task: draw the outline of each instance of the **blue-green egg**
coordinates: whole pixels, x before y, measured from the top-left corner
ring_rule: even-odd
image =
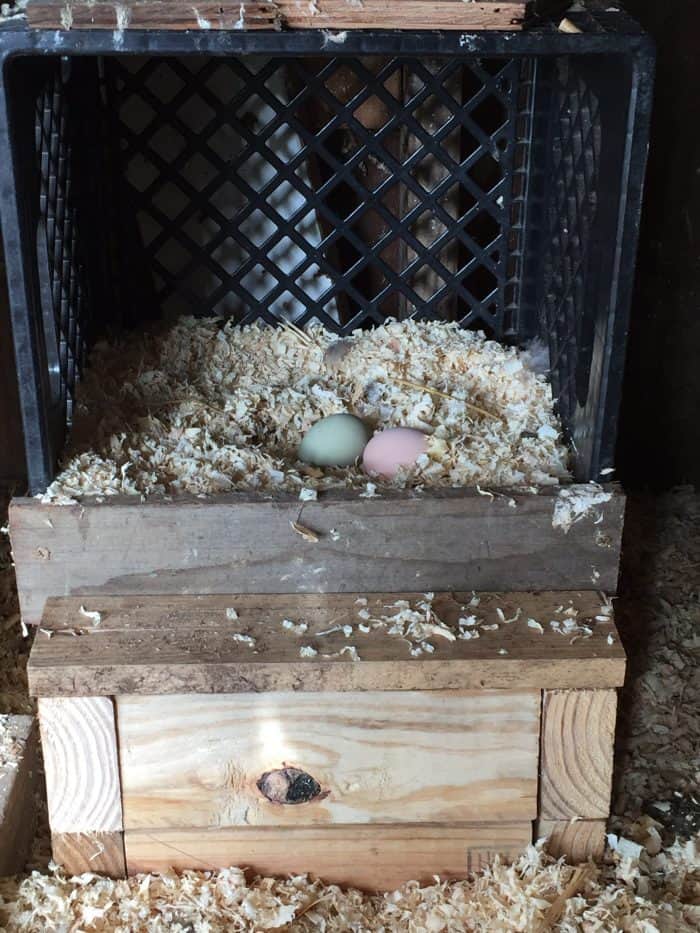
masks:
[[[300,461],[319,466],[350,466],[360,457],[369,439],[369,430],[360,419],[352,415],[344,413],[328,416],[315,423],[305,435],[300,445],[298,454]]]

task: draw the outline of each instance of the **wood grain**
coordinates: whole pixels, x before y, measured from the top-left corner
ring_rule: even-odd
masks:
[[[231,829],[204,829],[200,828],[128,830],[124,835],[129,874],[191,868],[208,870],[229,866],[241,866],[263,876],[308,873],[327,882],[369,890],[392,890],[409,880],[430,884],[436,874],[445,879],[459,879],[487,864],[497,852],[505,857],[517,856],[532,840],[532,825],[525,822],[513,823],[456,825],[452,823],[427,825],[332,826],[301,828],[250,827]]]
[[[126,878],[126,867],[123,832],[115,831],[112,832],[72,832],[60,833],[52,832],[51,839],[53,860],[64,868],[69,875],[79,875],[85,872],[97,873],[114,878]]]
[[[544,691],[541,748],[540,815],[545,820],[565,820],[577,817],[592,819],[608,817],[612,784],[613,748],[617,703],[616,690],[581,690],[577,691]]]
[[[613,623],[595,622],[601,608],[601,596],[588,592],[542,593],[479,593],[479,606],[471,607],[472,593],[437,594],[433,604],[440,618],[455,628],[458,618],[469,615],[500,627],[494,631],[481,630],[479,639],[450,641],[434,637],[435,654],[412,658],[407,643],[380,630],[364,635],[357,626],[364,621],[357,613],[366,609],[372,617],[392,616],[396,594],[369,595],[365,606],[358,603],[356,594],[100,597],[50,599],[27,666],[31,693],[52,696],[194,693],[226,693],[260,691],[332,691],[454,689],[526,689],[617,686],[623,684],[626,659]],[[588,639],[561,636],[550,627],[549,621],[562,618],[562,607],[575,606],[580,622],[589,624],[594,634]],[[302,637],[282,627],[284,618],[309,627]],[[357,663],[338,653],[350,644],[356,647],[362,660]],[[234,631],[255,638],[254,649],[233,640]],[[319,654],[311,659],[298,656],[302,645],[314,646]],[[340,630],[318,637],[316,633],[351,625],[354,634],[348,639]],[[99,611],[102,619],[97,627],[79,610]],[[401,595],[414,605],[423,594],[407,593]],[[528,627],[527,619],[539,620],[545,632]],[[520,613],[517,622],[501,623],[498,608],[508,620]],[[227,608],[237,611],[238,620],[227,619]]]
[[[13,751],[12,759],[16,766],[3,766],[0,758],[0,877],[21,872],[28,857],[36,823],[36,804],[34,796],[38,783],[38,731],[33,717],[28,715],[9,716],[3,728],[12,738]]]
[[[188,695],[160,697],[122,697],[116,698],[125,829],[266,825],[289,826],[378,822],[509,821],[535,819],[536,809],[540,693],[424,691],[345,694]],[[282,804],[270,802],[256,786],[264,773],[289,766],[307,773],[319,784],[323,792],[305,804]]]
[[[418,495],[410,491],[362,500],[357,493],[334,493],[303,504],[289,496],[269,501],[240,494],[208,500],[185,499],[174,502],[121,500],[57,507],[31,499],[14,499],[10,507],[10,530],[23,618],[28,623],[38,623],[47,596],[139,595],[205,593],[256,593],[405,592],[410,591],[591,589],[616,590],[625,496],[614,492],[610,501],[573,525],[567,534],[551,525],[558,491],[544,488],[538,492],[491,499],[472,490],[444,490]],[[289,522],[299,520],[319,535],[318,543],[307,542],[292,530]]]
[[[83,697],[79,698],[42,698],[39,702],[39,716],[46,780],[49,817],[52,832],[61,833],[104,831],[118,831],[122,829],[122,815],[114,708],[112,701],[105,697]]]
[[[393,0],[365,0],[360,4],[350,4],[345,0],[316,0],[313,6],[293,0],[276,0],[268,3],[249,0],[234,3],[204,0],[127,0],[31,0],[26,11],[30,26],[52,29],[114,29],[118,27],[133,29],[199,30],[288,28],[293,29],[491,29],[512,30],[521,28],[525,13],[525,0],[483,0],[467,4],[460,0],[401,0],[400,5]]]
[[[574,822],[568,821],[539,820],[536,824],[535,838],[547,837],[547,851],[555,858],[565,857],[571,865],[591,860],[600,860],[604,854],[605,844],[606,820],[578,820]]]

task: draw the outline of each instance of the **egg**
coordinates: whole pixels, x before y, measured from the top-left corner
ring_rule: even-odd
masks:
[[[301,461],[319,466],[350,466],[360,457],[369,439],[369,431],[360,419],[346,412],[325,417],[314,424],[303,438],[299,448],[298,455]]]
[[[400,467],[412,465],[427,448],[428,436],[420,431],[408,428],[390,428],[374,435],[364,449],[363,460],[363,467],[367,473],[380,476],[386,479],[393,479]]]

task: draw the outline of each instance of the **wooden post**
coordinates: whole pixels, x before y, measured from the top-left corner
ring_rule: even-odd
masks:
[[[613,749],[617,702],[616,690],[595,690],[543,691],[541,755],[540,813],[542,820],[605,819],[609,813],[612,783]]]
[[[123,825],[116,728],[113,701],[106,697],[84,697],[80,698],[43,698],[39,700],[39,716],[46,777],[48,806],[54,859],[72,874],[94,871],[122,878],[126,873],[123,840]]]
[[[605,836],[606,822],[602,820],[578,820],[573,822],[565,821],[539,820],[536,824],[535,839],[547,837],[547,850],[552,857],[559,858],[565,856],[568,862],[574,864],[591,860],[598,860],[603,856],[605,845]]]

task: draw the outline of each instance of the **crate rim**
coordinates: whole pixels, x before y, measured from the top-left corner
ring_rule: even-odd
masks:
[[[571,34],[559,32],[551,22],[515,31],[371,30],[349,30],[343,43],[329,42],[327,31],[316,29],[280,31],[254,30],[248,32],[235,30],[125,30],[119,33],[108,30],[54,30],[30,28],[25,21],[0,23],[0,65],[17,56],[73,55],[78,56],[103,55],[115,56],[128,55],[195,55],[220,56],[256,54],[285,54],[314,55],[331,53],[335,56],[379,54],[474,57],[479,55],[509,58],[539,56],[620,54],[654,60],[656,44],[634,19],[622,11],[618,11],[580,14],[582,27],[592,19],[602,31]]]

